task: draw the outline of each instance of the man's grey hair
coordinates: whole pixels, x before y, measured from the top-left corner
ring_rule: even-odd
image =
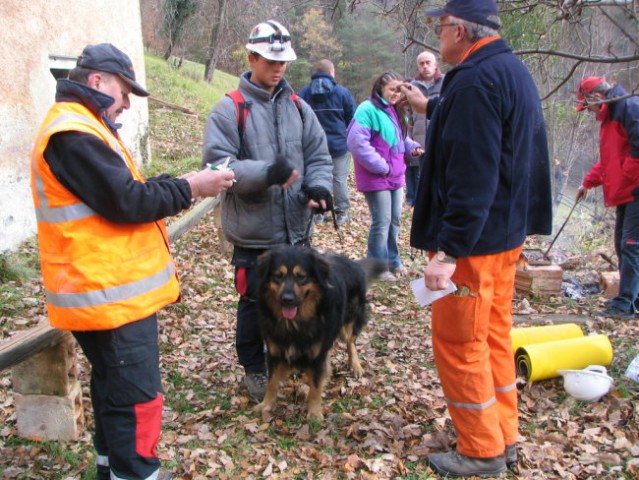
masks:
[[[469,41],[473,42],[473,43],[483,38],[493,36],[498,34],[498,31],[495,29],[484,25],[458,18],[459,17],[449,16],[449,21],[454,24],[459,24],[463,25],[467,33],[467,37]]]
[[[79,66],[76,66],[69,72],[67,78],[74,81],[84,84],[88,84],[89,76],[94,73],[100,73],[106,77],[117,77],[117,75],[111,73],[105,72],[100,71]]]
[[[605,81],[603,81],[593,89],[591,93],[598,93],[607,94],[608,92],[612,87],[612,85]]]

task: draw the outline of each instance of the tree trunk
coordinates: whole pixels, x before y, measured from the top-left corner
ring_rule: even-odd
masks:
[[[215,20],[213,24],[209,49],[210,55],[206,63],[205,70],[205,79],[208,83],[212,83],[215,69],[221,48],[221,40],[225,30],[226,24],[226,10],[227,0],[218,0],[217,18]]]

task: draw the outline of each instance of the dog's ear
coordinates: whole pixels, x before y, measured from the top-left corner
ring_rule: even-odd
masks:
[[[323,290],[327,290],[331,288],[330,277],[330,272],[331,266],[328,258],[316,251],[312,251],[314,273],[317,283],[321,286]]]

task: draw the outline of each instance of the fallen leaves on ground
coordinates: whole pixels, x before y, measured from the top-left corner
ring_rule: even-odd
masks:
[[[160,315],[160,337],[166,396],[163,436],[157,449],[164,465],[178,479],[436,479],[424,461],[428,454],[454,448],[455,436],[437,376],[430,340],[430,309],[416,306],[408,281],[421,276],[426,260],[423,254],[407,247],[411,210],[405,209],[401,235],[402,255],[411,275],[396,283],[377,283],[370,289],[371,320],[357,343],[366,374],[356,379],[347,369],[347,355],[339,344],[332,358],[333,374],[323,397],[324,422],[306,422],[305,389],[297,375],[283,385],[270,422],[262,422],[241,385],[243,373],[238,365],[234,347],[236,296],[233,289],[233,271],[227,255],[222,253],[212,214],[173,246],[182,282],[182,303],[165,308]],[[615,378],[615,390],[597,403],[583,403],[566,396],[560,378],[532,383],[521,382],[519,394],[521,419],[518,470],[507,475],[512,478],[531,479],[639,478],[638,386],[623,377],[623,370],[637,353],[638,323],[592,319],[581,326],[590,333],[607,333],[616,351],[610,371]],[[9,371],[0,375],[0,477],[22,479],[80,479],[94,461],[90,442],[91,410],[88,398],[87,364],[80,354],[80,371],[88,427],[77,442],[31,442],[17,437],[13,395]],[[330,222],[315,227],[314,246],[343,253],[353,258],[365,256],[368,215],[362,196],[354,193],[352,216],[355,220],[343,227],[340,241]],[[514,307],[520,317],[549,314],[586,315],[593,304],[564,298],[530,299],[517,296]],[[42,314],[42,310],[13,324],[26,326]]]

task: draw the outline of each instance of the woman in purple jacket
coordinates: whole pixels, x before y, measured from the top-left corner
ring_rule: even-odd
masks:
[[[370,97],[358,106],[348,130],[347,145],[354,159],[356,184],[358,191],[363,192],[369,208],[372,219],[368,239],[368,257],[381,259],[388,262],[390,270],[381,276],[382,280],[393,281],[407,273],[400,259],[398,245],[399,230],[403,198],[404,174],[406,167],[404,156],[419,156],[423,151],[419,144],[407,136],[407,121],[405,113],[399,104],[402,97],[400,87],[404,80],[399,74],[392,72],[385,72],[375,80]]]

